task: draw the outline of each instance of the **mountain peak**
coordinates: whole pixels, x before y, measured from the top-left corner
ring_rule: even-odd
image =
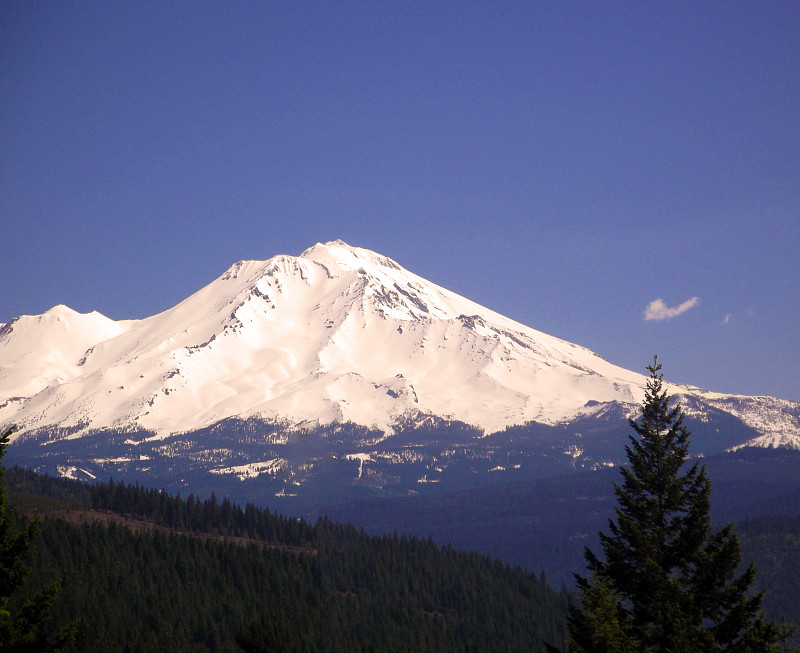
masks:
[[[317,262],[328,268],[332,267],[345,271],[364,268],[368,271],[371,266],[379,268],[388,268],[394,270],[401,270],[401,266],[391,259],[368,249],[351,246],[339,239],[338,239],[324,243],[318,243],[302,252],[300,258]]]
[[[300,255],[301,258],[313,258],[314,255],[319,252],[332,252],[336,250],[345,250],[349,252],[359,249],[351,246],[341,239],[337,239],[332,241],[328,241],[324,243],[318,242],[303,251]]]

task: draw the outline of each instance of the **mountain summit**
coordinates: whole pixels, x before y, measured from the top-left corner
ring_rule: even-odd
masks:
[[[98,313],[80,314],[63,305],[36,316],[21,316],[0,327],[0,425],[18,424],[17,442],[34,460],[53,459],[61,472],[72,469],[79,458],[87,475],[101,472],[110,461],[139,462],[140,471],[150,470],[152,459],[170,460],[170,474],[183,475],[182,456],[210,474],[234,474],[241,478],[283,470],[286,483],[297,484],[301,476],[326,461],[358,461],[357,481],[366,479],[372,462],[414,462],[415,482],[427,482],[458,457],[496,461],[486,471],[524,468],[526,462],[508,462],[511,455],[555,457],[586,466],[608,463],[611,440],[642,402],[645,377],[607,362],[589,350],[520,324],[413,274],[385,256],[338,241],[315,245],[298,256],[279,255],[265,261],[240,261],[202,289],[166,311],[142,320],[114,321]],[[800,404],[772,398],[725,395],[687,386],[669,386],[670,393],[681,398],[685,413],[706,433],[698,453],[748,445],[800,447]],[[451,428],[450,440],[420,435],[423,425]],[[384,470],[380,487],[397,473]],[[358,435],[342,436],[342,428],[358,431]],[[242,447],[259,445],[245,456]]]

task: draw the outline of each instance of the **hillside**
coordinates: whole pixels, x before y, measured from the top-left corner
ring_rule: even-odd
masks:
[[[563,644],[566,597],[555,593],[532,574],[482,556],[439,547],[430,540],[395,535],[376,537],[323,519],[312,525],[297,519],[282,518],[249,505],[242,509],[226,500],[171,497],[165,493],[116,483],[89,486],[36,476],[13,468],[6,477],[18,509],[44,516],[28,589],[63,578],[63,587],[53,614],[56,625],[79,617],[84,621],[75,649],[83,651],[231,651],[247,650],[406,651],[544,651],[543,641]]]
[[[601,488],[613,479],[613,472],[588,474],[580,484],[577,476],[551,480],[538,487],[522,486],[460,494],[414,506],[407,500],[350,506],[364,524],[375,520],[379,506],[392,510],[399,531],[374,536],[323,518],[312,524],[246,506],[243,510],[228,501],[174,498],[162,492],[113,483],[95,486],[38,476],[22,469],[8,470],[12,500],[20,511],[44,516],[30,587],[35,588],[62,576],[65,586],[54,615],[57,624],[84,616],[79,650],[160,650],[239,651],[237,641],[265,646],[246,650],[301,650],[312,645],[335,651],[333,637],[348,650],[540,650],[535,641],[562,642],[567,596],[552,592],[539,577],[498,560],[519,559],[548,570],[548,579],[557,581],[566,564],[581,572],[580,551],[584,545],[596,546],[595,537],[609,513]],[[736,516],[745,561],[754,560],[758,566],[757,587],[766,591],[765,609],[769,617],[800,622],[797,563],[800,558],[800,481],[786,483],[796,466],[797,453],[743,452],[736,463],[726,459],[708,462],[720,498],[714,519],[719,524]],[[442,543],[448,540],[461,547],[494,552],[466,554]],[[772,479],[759,476],[764,468],[780,471]],[[413,535],[426,529],[434,538]],[[386,649],[375,648],[375,641],[386,642]],[[774,516],[757,516],[759,508]]]

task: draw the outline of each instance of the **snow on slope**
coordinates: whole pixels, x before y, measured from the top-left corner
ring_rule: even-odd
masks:
[[[81,365],[85,352],[99,342],[116,336],[125,331],[129,322],[116,322],[96,312],[81,314],[63,305],[59,305],[38,316],[19,316],[0,327],[0,397],[7,398],[16,394],[27,397],[36,393],[50,385],[68,382],[81,374]]]
[[[783,447],[800,449],[800,406],[797,402],[766,396],[752,396],[730,395],[709,392],[693,388],[692,395],[705,401],[707,405],[721,410],[738,418],[748,426],[761,433],[760,437],[755,438],[742,445],[767,448]]]
[[[459,420],[493,431],[531,420],[552,424],[595,411],[586,402],[620,402],[636,406],[643,397],[644,376],[610,364],[587,349],[526,327],[409,272],[387,257],[337,241],[313,246],[297,257],[280,255],[265,261],[242,261],[175,307],[143,320],[115,322],[96,313],[83,316],[60,306],[40,316],[19,318],[0,330],[0,424],[17,423],[23,431],[56,425],[75,428],[75,437],[90,429],[132,427],[155,431],[158,437],[199,428],[231,416],[261,416],[293,423],[349,421],[390,431],[397,422],[423,413]]]

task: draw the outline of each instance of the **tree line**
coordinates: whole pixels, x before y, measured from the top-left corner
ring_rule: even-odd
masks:
[[[61,588],[49,611],[54,628],[80,620],[72,650],[90,651],[545,651],[545,642],[564,642],[568,595],[552,591],[540,577],[481,555],[438,546],[432,540],[394,535],[370,536],[355,528],[323,518],[312,524],[248,505],[242,508],[226,500],[185,498],[124,483],[110,482],[89,486],[14,469],[7,475],[18,510],[43,515],[27,584],[12,600],[23,603],[32,591],[60,580]],[[73,522],[75,510],[112,512],[134,523],[141,519],[161,528],[137,531],[118,521]]]

